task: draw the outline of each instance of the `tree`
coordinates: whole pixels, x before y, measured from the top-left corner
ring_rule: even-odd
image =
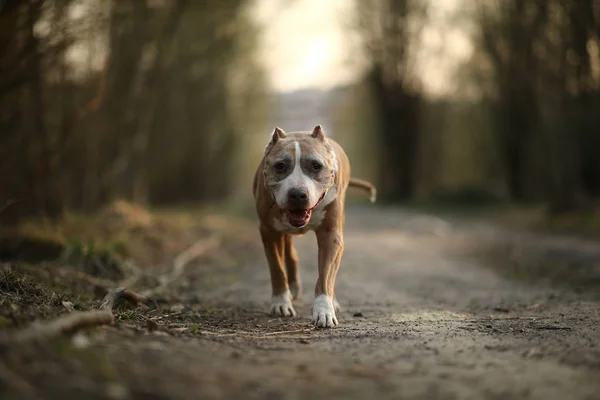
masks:
[[[420,85],[414,73],[414,47],[417,42],[419,27],[426,12],[425,3],[407,0],[383,0],[375,2],[357,2],[360,29],[365,45],[366,55],[370,66],[366,78],[372,90],[379,123],[379,140],[381,155],[378,170],[379,181],[382,197],[392,200],[406,200],[414,194],[416,185],[416,169],[420,130],[420,112],[423,101]]]
[[[478,1],[476,8],[477,44],[491,66],[493,89],[489,96],[494,128],[502,156],[508,191],[512,199],[519,201],[531,196],[531,188],[535,188],[535,182],[543,182],[542,189],[537,195],[547,200],[552,212],[568,211],[581,206],[582,198],[598,195],[600,165],[589,149],[599,144],[600,120],[594,110],[599,105],[600,82],[594,67],[598,61],[598,34],[600,5],[594,0],[538,0],[532,1],[508,0],[491,2]],[[537,158],[541,168],[532,168],[531,160]]]
[[[257,30],[249,15],[250,0],[225,0],[217,2],[194,2],[183,0],[144,1],[88,0],[6,0],[0,3],[0,175],[0,203],[11,198],[18,202],[2,216],[3,222],[33,215],[58,216],[65,210],[94,210],[112,199],[120,198],[153,204],[173,204],[177,202],[226,200],[232,194],[236,160],[240,139],[262,119],[261,99],[266,97],[263,72],[254,58]]]

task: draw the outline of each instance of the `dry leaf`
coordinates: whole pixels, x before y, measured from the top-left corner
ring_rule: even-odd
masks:
[[[72,302],[62,301],[62,304],[65,309],[70,313],[75,311],[75,310],[74,306]]]

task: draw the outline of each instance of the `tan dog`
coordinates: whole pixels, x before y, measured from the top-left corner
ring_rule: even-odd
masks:
[[[272,296],[271,315],[284,317],[297,315],[291,302],[300,296],[301,290],[297,255],[292,243],[292,235],[301,235],[311,230],[315,231],[318,245],[318,278],[315,289],[315,298],[312,308],[312,323],[318,327],[332,327],[338,324],[336,316],[337,303],[335,299],[334,286],[343,251],[344,208],[346,191],[349,185],[371,191],[371,202],[375,201],[376,191],[374,186],[368,182],[350,178],[350,163],[343,149],[334,141],[325,137],[323,130],[319,124],[312,132],[296,132],[287,134],[279,128],[275,129],[255,176],[253,186],[256,208],[260,223],[260,233],[269,266],[272,286]]]

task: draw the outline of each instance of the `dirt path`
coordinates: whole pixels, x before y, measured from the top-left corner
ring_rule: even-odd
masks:
[[[91,335],[92,348],[101,349],[109,384],[76,369],[69,374],[79,378],[80,388],[44,378],[43,388],[49,397],[86,393],[86,398],[150,398],[154,399],[261,398],[275,399],[330,398],[514,399],[600,399],[599,302],[592,296],[550,286],[508,280],[468,255],[481,238],[505,233],[393,210],[368,208],[354,208],[348,212],[344,257],[337,283],[337,296],[343,310],[338,316],[340,326],[331,330],[312,330],[309,319],[311,295],[316,278],[316,249],[313,234],[297,239],[304,289],[296,319],[273,319],[266,315],[269,303],[269,279],[262,255],[245,261],[228,279],[219,279],[220,274],[232,274],[202,265],[191,267],[204,278],[229,283],[183,293],[183,303],[193,306],[180,312],[183,327],[192,320],[196,324],[192,334],[179,336],[140,334],[128,329],[106,329]],[[64,377],[64,371],[45,371],[49,376]],[[201,312],[192,305],[202,304]]]

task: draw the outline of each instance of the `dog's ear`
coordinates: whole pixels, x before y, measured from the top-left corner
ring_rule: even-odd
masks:
[[[325,140],[325,136],[324,131],[321,125],[317,125],[313,130],[311,136],[320,140],[323,141]]]
[[[286,137],[284,130],[278,127],[275,127],[275,129],[273,133],[273,140],[278,140]]]
[[[280,128],[279,127],[275,127],[275,129],[273,133],[270,141],[267,145],[265,149],[265,154],[267,154],[279,140],[285,138],[286,136],[285,132]]]

